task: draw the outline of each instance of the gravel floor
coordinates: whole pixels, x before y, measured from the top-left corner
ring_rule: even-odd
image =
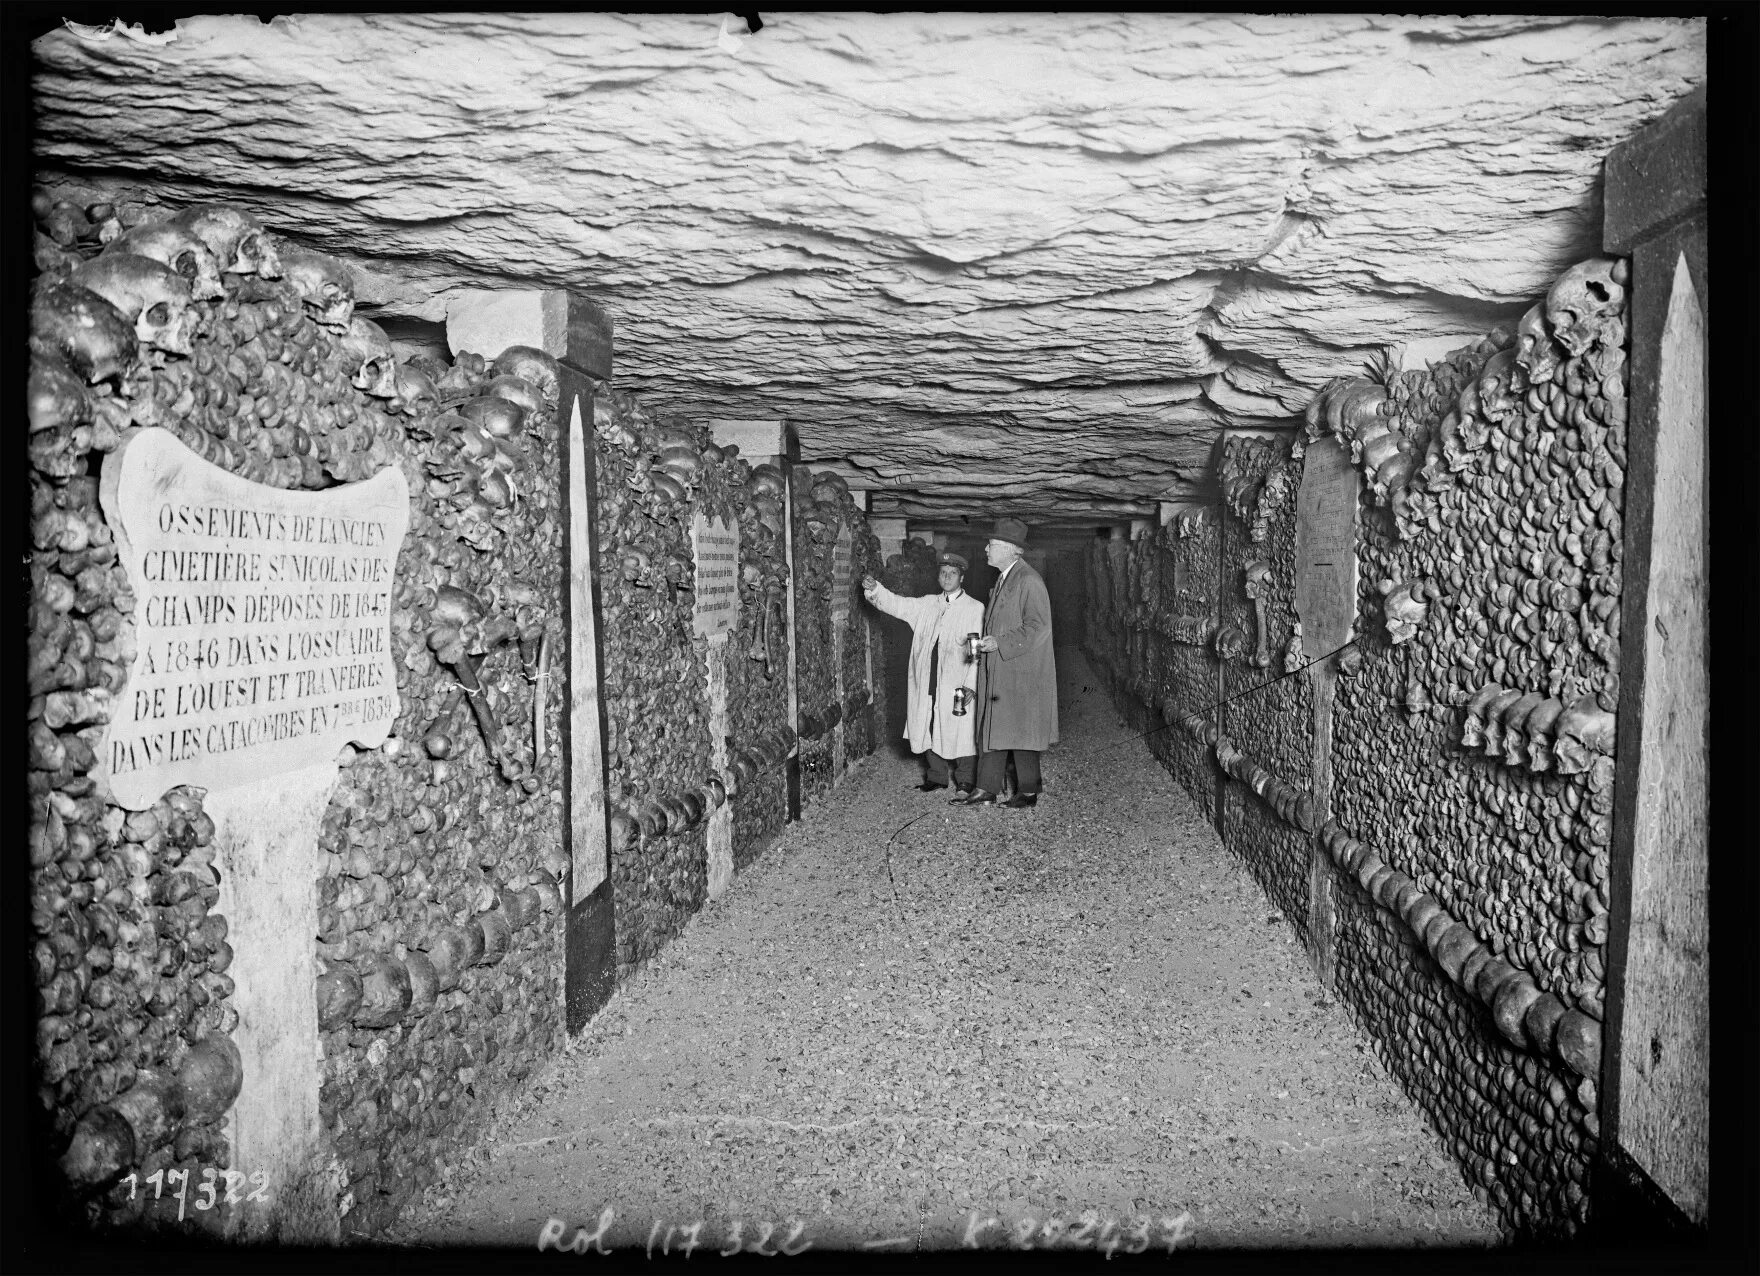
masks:
[[[409,1246],[499,1245],[791,1253],[814,1249],[1090,1248],[1119,1253],[1210,1246],[1498,1245],[1498,1231],[1419,1114],[1365,1049],[1344,1008],[1323,995],[1292,935],[1185,796],[1123,727],[1077,651],[1060,651],[1065,740],[1045,756],[1045,795],[1035,811],[949,808],[942,795],[916,793],[917,763],[883,750],[864,762],[623,990],[565,1052],[498,1110],[487,1132],[384,1240]]]

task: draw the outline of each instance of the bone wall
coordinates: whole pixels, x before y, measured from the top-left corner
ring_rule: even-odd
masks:
[[[335,264],[253,230],[231,243],[205,224],[90,222],[65,205],[41,223],[33,378],[66,382],[63,396],[33,399],[43,502],[81,508],[121,427],[165,428],[218,466],[273,487],[319,489],[400,465],[412,489],[409,530],[398,559],[391,622],[401,713],[383,749],[347,752],[319,832],[317,1009],[323,1072],[318,1104],[331,1162],[318,1185],[269,1184],[269,1197],[309,1192],[354,1230],[386,1222],[429,1178],[434,1157],[494,1092],[525,1074],[555,1044],[560,963],[560,679],[534,676],[559,642],[560,538],[554,365],[536,352],[507,351],[495,366],[465,354],[452,366],[397,362],[382,332],[358,316]],[[45,1094],[56,1134],[78,1121],[61,1162],[85,1220],[130,1227],[163,1223],[146,1192],[124,1191],[119,1174],[231,1168],[217,1119],[243,1084],[227,1032],[225,918],[195,911],[214,896],[199,802],[174,789],[159,816],[98,809],[78,813],[79,843],[127,854],[115,886],[165,906],[148,924],[160,952],[153,983],[102,995],[114,1019],[72,1088]],[[146,274],[132,248],[165,253],[190,275],[167,304],[187,308],[181,335],[143,341],[118,375],[94,363],[93,342],[60,322],[71,306],[127,322],[143,299],[105,281],[123,266]],[[89,605],[100,618],[133,607],[127,582],[115,574],[100,587],[94,570]],[[189,1069],[215,1054],[232,1065],[222,1089]],[[226,1209],[185,1211],[189,1224],[222,1227]],[[53,292],[64,271],[104,292]],[[67,927],[39,918],[50,939]],[[59,597],[45,574],[41,598]],[[140,1044],[117,1053],[111,1038]]]
[[[1220,626],[1212,645],[1222,669],[1221,729],[1230,744],[1294,790],[1306,791],[1313,758],[1313,707],[1310,681],[1302,670],[1304,655],[1296,636],[1294,611],[1295,511],[1300,469],[1290,463],[1287,441],[1232,435],[1224,439],[1217,471],[1223,497],[1221,508]],[[1222,782],[1223,828],[1271,900],[1307,942],[1310,838],[1271,808],[1248,782],[1226,773]]]
[[[248,1077],[234,1045],[226,919],[215,912],[214,830],[197,789],[173,788],[149,811],[126,813],[95,791],[96,747],[133,660],[133,595],[97,499],[98,475],[128,428],[165,429],[220,467],[269,486],[318,490],[400,466],[411,489],[409,529],[397,560],[390,628],[401,710],[383,748],[346,751],[320,829],[315,897],[321,1165],[308,1183],[272,1185],[285,1241],[377,1232],[432,1180],[438,1161],[479,1127],[489,1103],[562,1044],[563,920],[563,518],[556,362],[534,349],[399,360],[380,329],[356,313],[346,271],[230,210],[146,222],[132,209],[78,207],[40,198],[31,382],[30,840],[42,1141],[58,1165],[63,1213],[88,1227],[231,1227],[227,1209],[157,1212],[139,1183],[158,1170],[232,1169],[225,1119]],[[611,383],[597,389],[593,424],[612,873],[621,979],[674,937],[706,897],[706,816],[732,800],[736,865],[756,857],[787,818],[788,623],[782,472],[714,446],[706,428],[664,421]],[[695,635],[691,519],[698,511],[739,524],[739,623],[728,639],[728,765],[711,768],[704,638]],[[869,702],[861,629],[846,633],[846,697],[803,693],[820,726]],[[877,563],[877,548],[846,490],[823,493],[810,513],[851,529],[853,579]],[[802,554],[817,591],[806,603],[828,636],[830,547],[813,543]],[[872,746],[861,729],[845,737],[850,757]]]
[[[1607,860],[1618,678],[1621,520],[1625,436],[1625,262],[1597,257],[1567,271],[1514,329],[1497,329],[1425,369],[1329,383],[1291,441],[1227,440],[1217,470],[1224,574],[1215,615],[1227,703],[1220,726],[1184,723],[1173,732],[1208,746],[1225,773],[1222,835],[1317,954],[1328,953],[1336,986],[1414,1100],[1429,1114],[1478,1194],[1520,1235],[1568,1236],[1586,1221],[1588,1167],[1596,1150],[1607,923]],[[1271,683],[1272,676],[1326,654],[1292,647],[1294,501],[1307,443],[1326,433],[1346,444],[1365,481],[1358,516],[1359,593],[1354,645],[1336,657],[1329,812],[1313,800],[1311,683],[1304,674]],[[1202,687],[1128,641],[1123,560],[1152,552],[1142,543],[1096,546],[1090,560],[1097,607],[1088,645],[1127,717]],[[1327,933],[1306,933],[1316,889],[1332,900]],[[1269,668],[1254,668],[1261,610]],[[1327,859],[1316,885],[1308,864],[1316,844]]]
[[[840,476],[799,467],[793,477],[796,667],[801,798],[804,804],[825,794],[848,764],[872,750],[872,735],[863,722],[873,697],[868,685],[864,610],[859,584],[864,574],[878,574],[882,567],[878,541],[869,531],[867,522]],[[850,578],[839,587],[833,563],[840,534],[847,535]],[[842,753],[838,753],[838,726],[844,726]]]
[[[1121,713],[1211,820],[1216,818],[1217,770],[1213,755],[1196,732],[1204,725],[1216,729],[1220,663],[1213,646],[1218,627],[1221,517],[1216,507],[1192,506],[1175,514],[1151,536],[1131,542],[1097,539],[1089,547],[1086,626],[1081,637],[1096,672],[1107,680]],[[1129,655],[1132,643],[1144,654],[1139,665]]]

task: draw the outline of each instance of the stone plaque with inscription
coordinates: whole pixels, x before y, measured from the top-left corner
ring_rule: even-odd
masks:
[[[849,608],[849,599],[852,571],[852,533],[846,525],[840,531],[833,546],[832,565],[832,590],[831,607],[833,615],[841,620],[847,617]]]
[[[692,522],[692,547],[695,566],[694,579],[695,604],[694,625],[696,634],[711,637],[730,632],[737,623],[739,599],[738,583],[739,561],[738,524],[729,520],[713,519],[699,512]]]
[[[129,809],[149,808],[168,788],[185,783],[219,792],[332,760],[345,742],[377,747],[400,711],[390,640],[393,572],[409,515],[407,482],[400,469],[387,469],[370,480],[323,492],[289,491],[251,482],[205,461],[165,430],[151,429],[134,434],[104,465],[100,498],[135,596],[136,652],[126,690],[117,702],[103,744],[100,769],[116,802]]]
[[[1350,642],[1357,609],[1356,524],[1360,479],[1345,449],[1329,436],[1307,444],[1297,507],[1295,609],[1302,626],[1303,649],[1310,661],[1321,658]]]

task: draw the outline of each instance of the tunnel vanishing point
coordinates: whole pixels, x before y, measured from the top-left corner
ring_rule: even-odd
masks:
[[[997,518],[1025,521],[1060,645],[1079,647],[1120,715],[1258,886],[1509,1236],[1571,1240],[1624,1217],[1692,1237],[1711,1226],[1708,776],[1707,61],[1725,16],[394,14],[184,18],[163,29],[42,19],[28,34],[34,189],[29,324],[28,878],[32,1098],[44,1209],[99,1236],[146,1227],[150,1182],[210,1183],[211,1205],[155,1227],[224,1239],[373,1237],[388,1228],[480,1126],[783,832],[901,734],[907,630],[863,603],[861,578],[929,595],[942,550],[978,562]]]

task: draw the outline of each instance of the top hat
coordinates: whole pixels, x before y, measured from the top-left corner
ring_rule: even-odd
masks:
[[[997,521],[991,533],[991,539],[1005,541],[1024,551],[1027,545],[1028,530],[1026,524],[1020,520],[1011,518],[1002,518]]]
[[[968,567],[968,562],[963,556],[950,552],[943,552],[937,559],[938,565],[945,566],[952,566],[964,573]]]

